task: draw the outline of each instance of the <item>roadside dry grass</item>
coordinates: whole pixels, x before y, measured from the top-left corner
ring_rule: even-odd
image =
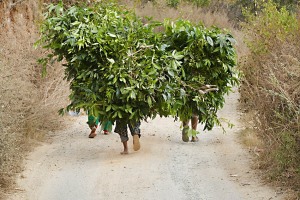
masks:
[[[48,78],[42,79],[40,67],[36,64],[36,59],[42,55],[42,51],[34,48],[33,43],[37,40],[38,36],[36,25],[39,15],[39,2],[31,0],[20,1],[19,3],[9,0],[0,1],[0,103],[0,195],[2,198],[5,190],[13,188],[15,174],[19,172],[22,168],[22,161],[24,156],[37,140],[42,140],[44,135],[50,130],[60,127],[62,118],[58,117],[57,110],[67,104],[68,95],[68,85],[63,79],[64,74],[62,66],[56,66],[50,69]]]
[[[296,16],[282,10],[278,10],[271,4],[267,4],[263,12],[253,18],[249,18],[249,23],[244,25],[244,32],[247,37],[249,46],[251,50],[241,65],[244,75],[243,83],[240,91],[242,97],[241,101],[245,110],[249,112],[255,112],[253,119],[260,139],[263,141],[263,149],[258,160],[260,169],[264,171],[264,177],[270,182],[289,190],[294,191],[296,197],[293,199],[300,199],[300,159],[299,155],[300,151],[300,93],[300,75],[299,20]]]
[[[269,165],[272,161],[273,158],[270,155],[270,151],[276,152],[276,149],[270,149],[270,147],[266,146],[263,136],[263,132],[257,127],[255,122],[257,118],[257,113],[252,111],[243,112],[241,119],[242,124],[243,123],[244,128],[240,130],[239,136],[239,140],[242,144],[248,151],[252,158],[251,167],[259,177],[261,177],[264,183],[269,185],[276,189],[278,193],[285,193],[285,200],[299,200],[299,196],[297,190],[287,185],[295,182],[292,179],[285,184],[277,178],[278,179],[270,179],[269,173],[275,169]],[[243,105],[243,108],[239,108],[243,111],[245,110]],[[268,166],[264,165],[268,162]]]

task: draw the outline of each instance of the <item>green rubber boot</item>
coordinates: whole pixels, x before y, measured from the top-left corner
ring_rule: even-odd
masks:
[[[189,142],[188,132],[189,128],[188,126],[186,127],[184,127],[182,131],[182,140],[185,142]]]

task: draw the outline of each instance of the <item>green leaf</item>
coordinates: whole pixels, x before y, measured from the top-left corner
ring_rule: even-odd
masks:
[[[212,38],[209,36],[207,36],[206,39],[208,43],[212,46],[214,45]]]
[[[170,70],[169,68],[168,73],[171,77],[174,77],[174,71],[171,69]]]
[[[130,92],[130,97],[131,99],[135,99],[136,97],[136,93],[133,91]]]
[[[152,104],[152,101],[150,96],[148,96],[147,99],[148,104],[151,108]]]
[[[117,114],[119,118],[122,118],[122,116],[121,112],[118,111]]]
[[[176,52],[173,56],[176,60],[180,60],[185,56],[181,54],[177,52],[177,54]]]
[[[106,108],[106,112],[110,111],[112,107],[110,106],[112,105],[108,105]]]
[[[113,64],[115,63],[114,59],[110,58],[107,58],[108,61]]]
[[[115,38],[118,37],[114,34],[108,32],[108,35],[111,37]]]

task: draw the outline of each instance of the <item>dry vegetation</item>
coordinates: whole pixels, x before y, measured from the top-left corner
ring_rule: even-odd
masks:
[[[5,0],[0,2],[0,95],[0,193],[12,186],[15,174],[22,169],[22,160],[29,146],[32,146],[33,139],[42,139],[44,134],[53,129],[59,126],[61,118],[57,116],[57,110],[67,103],[68,89],[68,85],[63,79],[64,74],[62,67],[57,67],[49,71],[47,78],[42,79],[40,75],[41,71],[39,66],[37,66],[36,59],[42,55],[42,50],[37,50],[32,46],[38,37],[36,25],[39,15],[39,3],[35,1],[19,1]]]
[[[276,9],[272,3],[265,5],[263,12],[254,17],[250,15],[249,23],[244,24],[244,32],[248,41],[251,53],[247,56],[241,66],[245,77],[241,88],[241,92],[243,107],[254,114],[254,120],[257,131],[263,142],[262,149],[259,159],[259,168],[264,170],[266,177],[270,181],[286,188],[290,188],[296,192],[298,196],[294,199],[300,198],[300,126],[300,48],[299,21],[296,15],[291,14],[285,10]]]
[[[299,113],[300,75],[299,45],[288,43],[281,43],[277,48],[272,50],[272,54],[265,56],[248,58],[243,70],[245,74],[246,78],[242,87],[241,92],[242,100],[244,104],[244,108],[248,109],[248,112],[255,112],[254,118],[256,130],[255,131],[260,133],[259,137],[265,142],[260,146],[263,150],[259,159],[260,163],[259,168],[267,171],[267,177],[273,181],[278,181],[278,185],[284,185],[297,191],[300,187],[300,159],[299,155],[300,151],[300,126]]]

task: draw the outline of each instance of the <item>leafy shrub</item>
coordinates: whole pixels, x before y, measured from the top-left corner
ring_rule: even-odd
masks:
[[[278,42],[285,41],[290,39],[294,39],[295,35],[298,30],[297,18],[296,18],[295,14],[290,13],[285,6],[279,9],[277,4],[271,1],[267,1],[261,5],[261,10],[258,16],[248,11],[245,11],[245,14],[247,22],[244,25],[245,32],[249,39],[248,41],[248,45],[253,53],[259,54],[264,53],[268,53],[278,45]]]
[[[167,5],[170,7],[177,8],[180,2],[180,0],[167,0]]]

